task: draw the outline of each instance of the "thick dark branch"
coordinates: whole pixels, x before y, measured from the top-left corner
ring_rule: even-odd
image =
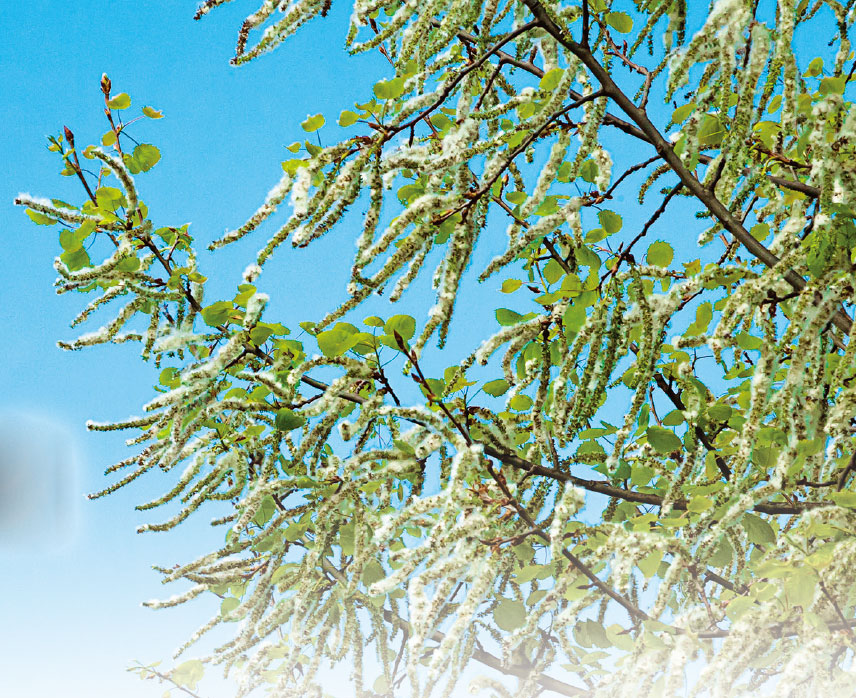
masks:
[[[701,202],[720,223],[728,231],[755,257],[770,268],[778,265],[779,258],[753,237],[727,207],[690,172],[668,142],[650,120],[644,110],[637,107],[616,84],[609,73],[586,47],[570,39],[550,17],[538,0],[523,0],[541,26],[546,31],[584,63],[601,85],[601,90],[610,97],[641,130],[660,156],[664,159],[691,194]],[[832,317],[833,324],[848,335],[853,321],[840,308]],[[794,289],[802,291],[806,285],[806,280],[790,269],[784,271],[783,276]],[[842,349],[844,345],[835,337],[836,344]]]
[[[624,250],[620,252],[612,268],[600,282],[617,273],[622,262],[631,256],[631,250],[638,241],[647,235],[653,225],[665,211],[670,201],[683,187],[683,183],[679,183],[672,188],[664,198],[660,205],[649,218],[644,225],[639,233],[632,239]]]
[[[577,571],[581,572],[587,579],[603,593],[623,607],[630,615],[634,621],[643,620],[648,620],[649,616],[627,599],[618,593],[604,582],[584,563],[564,547],[561,551],[563,555]],[[488,465],[488,471],[518,514],[534,532],[540,538],[550,546],[551,536],[540,529],[525,507],[512,495],[503,476]]]
[[[475,648],[472,655],[473,659],[499,672],[521,678],[529,678],[530,672],[528,668],[518,665],[506,665],[497,657],[479,648]],[[581,696],[590,694],[586,691],[546,675],[540,675],[535,678],[544,688],[566,696]],[[391,610],[384,608],[382,612],[385,621],[401,631],[406,638],[410,636],[410,624]],[[344,574],[331,563],[326,557],[321,557],[322,569],[343,585],[347,585],[347,580]],[[445,639],[445,635],[437,630],[431,634],[430,639],[439,644]]]
[[[654,144],[642,129],[635,125],[611,114],[607,113],[604,117],[603,124],[619,130],[626,134],[643,141]],[[816,198],[820,196],[820,189],[813,186],[797,180],[791,180],[775,175],[766,175],[767,179],[778,186],[802,193],[809,197]],[[545,74],[543,70],[530,61],[519,60],[509,54],[502,51],[496,51],[495,55],[503,62],[521,69],[540,79]],[[478,41],[477,36],[460,30],[456,35],[461,41],[474,43]],[[704,154],[699,154],[698,159],[701,164],[709,164],[714,158]],[[581,93],[569,89],[568,94],[569,98],[576,100],[582,97]],[[749,170],[744,170],[744,174],[749,174]]]
[[[672,388],[661,374],[655,375],[655,381],[659,387],[677,409],[684,411],[686,408],[680,397]],[[697,425],[694,428],[696,436],[709,452],[716,452],[715,448],[705,432]],[[715,458],[715,462],[718,468],[727,481],[731,475],[731,470],[722,457],[717,455]]]
[[[581,43],[585,46],[589,46],[590,20],[590,9],[588,4],[588,0],[582,0],[581,4],[582,6],[582,32]]]
[[[511,32],[475,61],[467,65],[449,84],[445,85],[440,95],[435,102],[411,120],[397,127],[396,131],[404,130],[417,123],[428,113],[442,105],[457,85],[471,72],[482,66],[490,57],[501,53],[500,48],[521,35],[538,26],[538,22],[533,21],[523,25]]]
[[[657,494],[637,492],[614,486],[605,481],[588,480],[574,476],[567,472],[534,463],[507,451],[500,450],[488,444],[483,444],[485,455],[494,458],[511,467],[531,474],[549,478],[559,482],[569,482],[586,490],[623,500],[661,507],[665,498]],[[773,515],[795,515],[810,509],[829,505],[829,502],[798,502],[794,504],[782,503],[761,503],[754,506],[752,511]],[[327,384],[307,376],[301,376],[301,382],[320,390],[330,389]],[[361,396],[343,391],[336,396],[358,404],[364,403],[366,399]],[[686,510],[688,503],[684,500],[672,501],[672,508],[676,510]],[[421,424],[418,420],[406,419],[405,421]]]
[[[601,90],[582,97],[571,104],[555,112],[537,129],[528,135],[506,158],[504,166],[500,169],[478,189],[472,192],[468,192],[466,201],[443,214],[433,221],[436,226],[461,211],[470,207],[491,189],[492,185],[501,177],[507,167],[546,131],[553,126],[556,121],[571,110],[578,108],[584,104],[604,96]]]
[[[849,475],[856,470],[856,451],[855,449],[853,454],[852,454],[847,466],[841,473],[838,479],[836,487],[837,491],[842,491],[846,485]]]
[[[506,451],[502,451],[485,444],[484,453],[499,460],[505,464],[531,474],[550,478],[562,482],[569,482],[583,489],[627,501],[662,507],[665,498],[656,494],[633,491],[612,485],[605,481],[583,479],[566,472],[533,463]],[[829,505],[829,502],[799,502],[795,504],[781,503],[761,503],[754,506],[752,511],[773,515],[795,515],[809,509]],[[687,510],[687,500],[676,500],[670,504],[674,510]]]
[[[802,630],[801,623],[795,623],[787,624],[778,623],[768,629],[771,634],[776,638],[780,638],[798,635]],[[716,630],[714,631],[706,631],[697,633],[697,637],[701,639],[713,639],[726,637],[730,634],[730,630]],[[831,631],[847,630],[856,626],[856,619],[851,619],[844,622],[827,623],[827,627]]]

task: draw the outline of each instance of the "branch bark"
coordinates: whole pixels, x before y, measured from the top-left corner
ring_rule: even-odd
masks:
[[[601,85],[601,91],[610,97],[636,125],[693,196],[697,198],[731,235],[760,261],[769,267],[774,267],[780,262],[779,258],[753,237],[727,207],[690,172],[668,142],[650,120],[644,110],[636,106],[616,84],[609,73],[586,47],[572,40],[552,19],[538,0],[523,0],[541,27],[573,54],[588,68]],[[833,324],[848,335],[853,321],[840,308],[832,317]],[[807,282],[792,270],[783,270],[783,277],[796,290],[803,291]]]
[[[604,124],[617,129],[628,135],[651,144],[652,142],[646,133],[636,125],[608,113],[604,117]],[[767,179],[778,186],[802,193],[812,198],[820,197],[820,189],[800,181],[789,179],[775,175],[767,175]],[[504,51],[495,51],[494,54],[504,63],[521,69],[540,79],[545,74],[543,70],[530,61],[519,60]],[[475,35],[460,30],[456,35],[463,42],[477,43],[478,39]],[[699,161],[703,164],[708,164],[714,159],[709,155],[699,154]],[[567,95],[572,99],[577,100],[583,95],[573,90],[569,90]]]

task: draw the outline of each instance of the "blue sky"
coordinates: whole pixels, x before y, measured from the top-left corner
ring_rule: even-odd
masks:
[[[0,25],[6,30],[0,43],[0,162],[5,163],[0,189],[0,413],[3,424],[21,436],[21,411],[42,421],[32,435],[74,442],[80,477],[72,499],[79,513],[74,539],[60,552],[38,544],[52,537],[46,530],[30,553],[0,545],[3,694],[22,698],[126,698],[160,695],[164,689],[143,682],[123,670],[133,660],[164,660],[214,609],[199,606],[160,612],[140,608],[140,601],[170,595],[150,566],[188,560],[213,543],[206,515],[188,523],[184,533],[136,535],[135,527],[146,520],[132,509],[163,486],[155,479],[95,502],[86,502],[81,494],[103,488],[105,467],[129,454],[120,435],[86,433],[85,419],[109,420],[136,413],[151,396],[157,371],[139,361],[137,346],[110,346],[72,354],[56,348],[56,340],[76,336],[67,325],[85,302],[82,296],[55,296],[52,260],[59,252],[56,228],[36,227],[11,203],[17,192],[81,201],[76,181],[58,176],[59,158],[47,151],[46,135],[59,133],[65,124],[75,133],[78,145],[96,141],[106,129],[98,80],[107,71],[116,91],[132,95],[132,112],[147,104],[162,110],[166,118],[134,125],[132,135],[161,149],[163,160],[137,182],[157,224],[192,223],[191,232],[205,243],[243,222],[280,176],[286,145],[303,136],[299,124],[309,113],[323,112],[334,123],[339,111],[355,100],[364,101],[371,84],[364,79],[365,72],[382,77],[383,63],[378,55],[349,58],[342,48],[347,6],[313,24],[276,53],[236,70],[228,64],[242,18],[255,9],[254,2],[233,2],[196,23],[194,1],[81,0],[64,5],[45,1],[0,4]],[[314,286],[314,292],[299,297],[300,318],[289,312],[293,321],[318,315],[338,297],[339,290],[317,282],[321,273],[349,266],[349,255],[338,254],[335,240],[304,253],[298,263],[286,259],[271,264],[270,277],[286,273],[290,284]],[[257,238],[217,259],[217,272],[232,286],[261,243]],[[71,442],[62,449],[64,468],[72,468]],[[297,309],[297,298],[281,301]]]

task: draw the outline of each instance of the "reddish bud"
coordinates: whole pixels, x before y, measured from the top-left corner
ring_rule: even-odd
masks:
[[[111,82],[109,78],[105,72],[101,78],[100,84],[103,94],[107,97],[109,96],[111,89]]]
[[[74,146],[74,136],[71,130],[66,126],[64,126],[64,135],[66,140],[73,149]]]

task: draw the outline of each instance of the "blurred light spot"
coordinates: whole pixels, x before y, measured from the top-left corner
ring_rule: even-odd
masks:
[[[52,420],[30,414],[0,409],[0,550],[22,549],[28,551],[54,550],[69,544],[75,536],[77,527],[78,492],[77,461],[73,440],[67,430]]]

